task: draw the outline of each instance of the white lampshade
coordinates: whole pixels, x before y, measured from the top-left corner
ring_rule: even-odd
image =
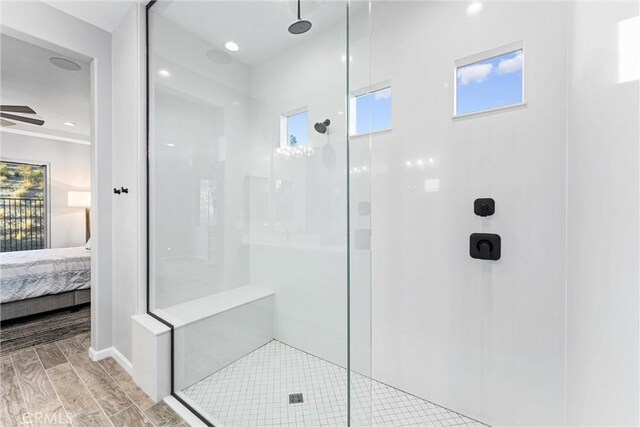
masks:
[[[68,191],[68,207],[91,207],[91,191]]]

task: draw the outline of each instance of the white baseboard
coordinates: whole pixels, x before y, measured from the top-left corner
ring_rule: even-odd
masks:
[[[120,352],[114,347],[109,347],[105,349],[97,351],[90,347],[89,352],[90,358],[94,361],[98,361],[109,357],[113,357],[118,363],[127,373],[131,375],[133,370],[131,361],[130,361]]]
[[[103,350],[97,351],[91,347],[89,349],[89,353],[91,360],[96,361],[98,361],[106,358],[111,357],[111,347]]]

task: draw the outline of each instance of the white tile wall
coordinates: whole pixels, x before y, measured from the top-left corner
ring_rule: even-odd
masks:
[[[569,114],[568,189],[567,348],[567,425],[640,425],[640,386],[639,382],[640,336],[638,327],[639,275],[640,250],[639,241],[639,163],[640,118],[639,75],[629,82],[619,77],[626,75],[621,65],[628,60],[640,62],[640,37],[632,38],[635,42],[626,58],[621,39],[621,27],[635,17],[637,23],[640,10],[638,2],[595,1],[572,3],[570,8],[569,37]]]
[[[258,177],[269,177],[271,183],[262,189],[256,188],[251,194],[250,271],[252,283],[272,290],[276,293],[275,306],[276,338],[335,363],[345,365],[347,311],[345,290],[347,277],[347,216],[346,114],[345,110],[346,64],[341,59],[346,47],[346,11],[344,2],[319,2],[315,12],[333,17],[330,26],[314,21],[314,30],[305,38],[265,60],[251,65],[251,175]],[[313,155],[298,159],[274,158],[274,142],[280,139],[280,115],[305,106],[309,113],[309,146],[314,148]],[[314,122],[330,119],[331,123],[327,134],[319,134],[313,128]],[[247,18],[262,24],[263,18],[251,13]],[[286,33],[281,36],[288,42],[290,36]]]
[[[376,1],[372,3],[371,82],[391,81],[393,131],[374,135],[371,142],[372,262],[372,378],[493,424],[561,425],[564,420],[564,374],[566,119],[566,4],[561,2],[485,2],[482,13],[469,17],[466,12],[469,2],[444,1]],[[518,41],[525,43],[525,77],[527,107],[463,119],[452,119],[454,60]],[[469,257],[469,234],[478,232],[496,233],[502,236],[502,258],[494,263]],[[473,200],[479,197],[493,197],[496,202],[496,214],[483,219],[473,214]]]
[[[198,16],[214,16],[209,7],[215,2],[197,2],[186,8],[175,2],[167,2],[164,8],[150,8],[150,65],[152,69],[150,99],[152,105],[150,127],[151,158],[150,173],[150,209],[153,213],[150,225],[151,264],[150,277],[152,285],[150,297],[151,309],[164,308],[240,286],[248,284],[249,258],[242,242],[244,207],[243,181],[249,170],[249,146],[248,111],[249,66],[234,59],[228,64],[216,64],[205,55],[213,46],[193,33],[193,27],[179,25],[184,12],[191,10]],[[159,69],[170,70],[170,79],[158,76]]]

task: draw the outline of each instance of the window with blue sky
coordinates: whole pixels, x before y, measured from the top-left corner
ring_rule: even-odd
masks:
[[[298,146],[308,144],[308,131],[309,127],[308,116],[308,111],[304,111],[287,117],[287,145],[292,146]]]
[[[457,68],[456,95],[456,115],[461,115],[504,107],[523,103],[523,74],[524,54],[522,49],[479,61]]]
[[[377,132],[391,129],[391,88],[388,87],[356,96],[351,101],[351,117],[350,132],[351,136],[367,134],[371,132]]]

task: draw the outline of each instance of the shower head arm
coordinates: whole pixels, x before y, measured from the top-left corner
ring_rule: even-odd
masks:
[[[302,34],[307,32],[312,26],[311,22],[306,20],[302,20],[301,15],[301,0],[298,0],[297,20],[289,26],[288,31],[292,34]]]

